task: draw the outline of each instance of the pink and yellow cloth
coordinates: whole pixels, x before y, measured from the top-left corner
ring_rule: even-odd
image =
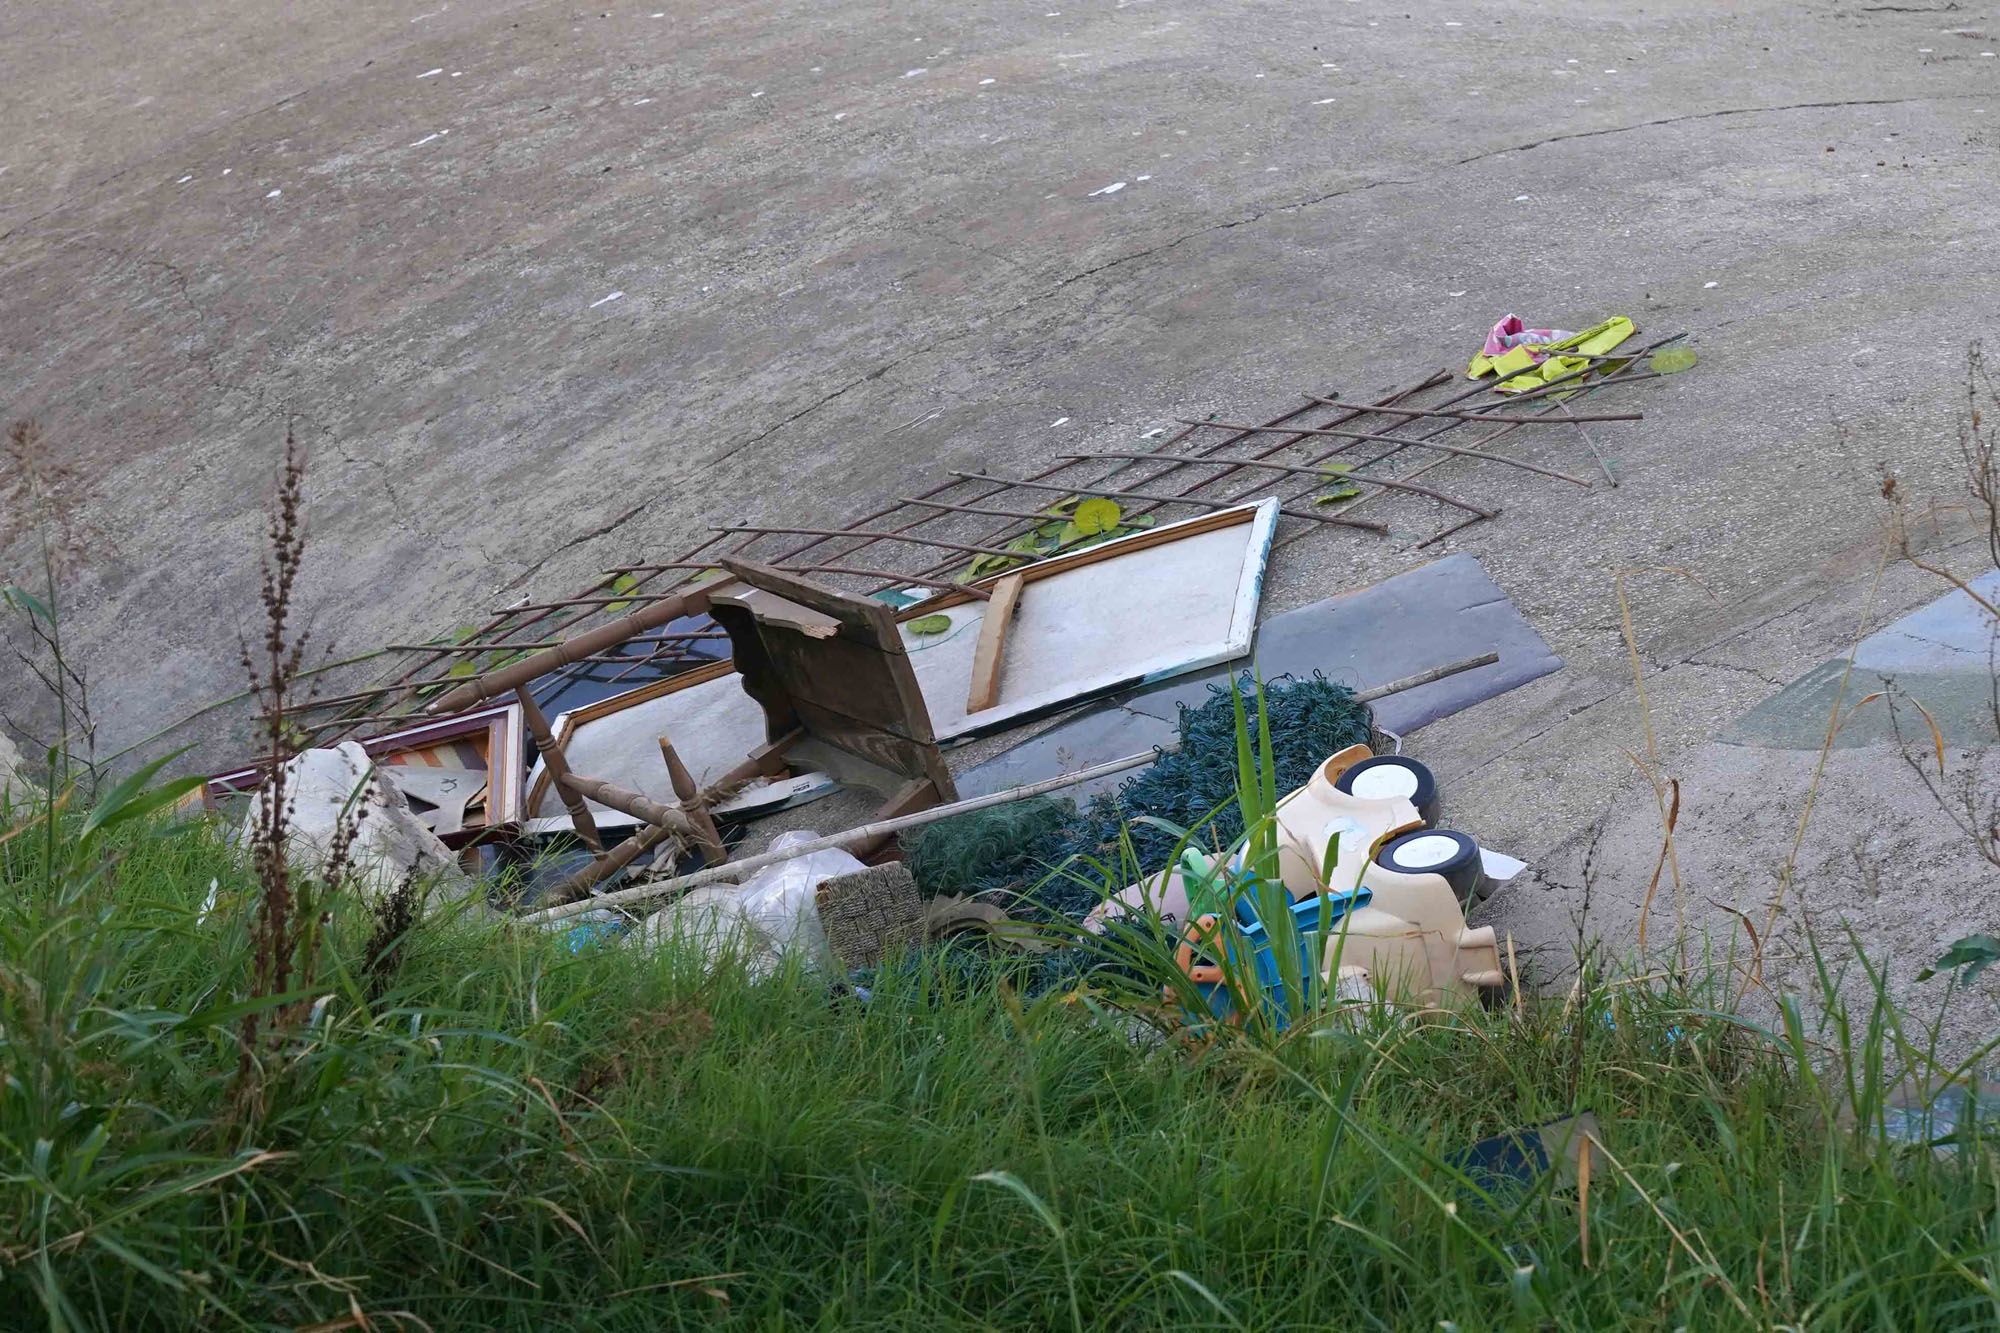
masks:
[[[1496,390],[1515,394],[1539,386],[1589,366],[1585,357],[1606,355],[1636,333],[1635,323],[1627,316],[1615,316],[1580,332],[1551,329],[1528,329],[1520,318],[1511,313],[1492,326],[1481,349],[1468,364],[1467,377],[1477,379],[1490,374],[1497,376]]]

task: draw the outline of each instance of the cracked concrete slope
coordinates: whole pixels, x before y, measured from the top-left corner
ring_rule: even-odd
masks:
[[[1963,349],[2000,311],[1999,60],[1941,34],[1937,15],[1780,1],[1627,7],[1478,0],[1433,7],[1133,0],[1033,12],[984,0],[961,5],[606,4],[575,12],[507,0],[357,0],[336,8],[183,0],[117,13],[3,0],[9,35],[0,63],[0,411],[36,417],[91,482],[88,515],[103,537],[76,578],[72,632],[96,663],[109,747],[233,689],[234,633],[253,605],[260,504],[289,418],[315,449],[307,600],[339,652],[448,630],[517,595],[560,592],[614,560],[673,555],[715,524],[778,517],[809,526],[861,511],[949,469],[1040,467],[1059,449],[1122,448],[1171,418],[1270,411],[1307,391],[1365,394],[1459,362],[1500,314],[1573,325],[1622,311],[1653,332],[1692,331],[1699,369],[1633,391],[1648,419],[1592,430],[1623,484],[1584,492],[1469,460],[1442,474],[1503,512],[1424,554],[1413,543],[1439,524],[1421,505],[1384,506],[1395,536],[1319,536],[1285,548],[1266,595],[1274,613],[1409,568],[1433,552],[1475,553],[1568,668],[1421,733],[1420,751],[1442,774],[1478,776],[1457,805],[1509,851],[1554,854],[1637,793],[1638,718],[1612,580],[1619,570],[1684,569],[1630,577],[1641,660],[1668,666],[1649,695],[1662,764],[1686,760],[1771,688],[1839,651],[1872,568],[1882,466],[1918,497],[1950,495]],[[1594,469],[1583,441],[1552,433],[1508,445],[1563,471]],[[1517,933],[1557,941],[1568,898],[1515,903]],[[1905,609],[1927,589],[1890,578],[1879,613]],[[21,515],[0,515],[9,566],[28,549]]]

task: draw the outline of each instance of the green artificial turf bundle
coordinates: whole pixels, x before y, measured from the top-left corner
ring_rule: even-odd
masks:
[[[1200,708],[1181,707],[1178,724],[1181,745],[1124,783],[1116,793],[1097,796],[1082,808],[1066,798],[1041,797],[971,813],[928,826],[905,842],[906,861],[924,894],[990,894],[1013,914],[1049,913],[1080,919],[1100,902],[1097,889],[1051,873],[1075,856],[1116,864],[1121,832],[1129,832],[1140,866],[1149,872],[1162,869],[1177,839],[1156,825],[1130,822],[1145,815],[1188,829],[1204,824],[1197,837],[1206,848],[1225,847],[1243,832],[1234,798],[1238,771],[1235,712],[1229,687],[1217,685]],[[1323,760],[1340,749],[1370,740],[1370,711],[1347,689],[1316,674],[1308,680],[1283,677],[1263,684],[1280,793],[1303,785]],[[1258,685],[1247,672],[1236,683],[1247,700]]]

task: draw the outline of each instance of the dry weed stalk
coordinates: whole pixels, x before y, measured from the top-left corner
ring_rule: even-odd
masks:
[[[304,552],[303,489],[307,463],[292,431],[288,428],[282,467],[266,530],[267,546],[260,571],[261,638],[240,643],[240,658],[258,716],[265,782],[253,812],[248,844],[260,892],[251,935],[253,954],[252,999],[300,995],[269,1010],[270,1027],[277,1032],[293,1025],[308,1009],[302,993],[313,988],[321,916],[308,879],[295,873],[289,861],[288,834],[295,799],[288,764],[300,749],[300,731],[292,721],[310,630],[295,624],[293,601]],[[266,1014],[255,1007],[241,1021],[238,1097],[253,1103],[259,1087],[258,1055]],[[366,803],[357,802],[353,813],[340,820],[330,840],[319,881],[336,886],[344,880]]]
[[[1956,784],[1949,784],[1944,733],[1922,702],[1893,687],[1868,695],[1862,703],[1883,699],[1890,712],[1892,729],[1905,762],[1938,806],[1989,864],[2000,868],[2000,795],[1985,789],[1970,769]],[[2000,423],[2000,388],[1985,363],[1980,343],[1968,348],[1965,378],[1965,415],[1959,426],[1958,442],[1963,486],[1970,500],[1968,511],[1983,540],[1988,563],[2000,569]],[[1890,545],[1896,558],[1966,594],[1988,619],[1988,710],[1995,734],[2000,736],[2000,607],[1965,578],[1918,552],[1908,499],[1895,474],[1884,471],[1881,494],[1889,509]],[[1904,743],[1900,702],[1912,705],[1923,718],[1929,741],[1927,748]],[[1935,759],[1935,775],[1924,759]]]
[[[54,756],[54,769],[48,774],[51,791],[60,791],[71,783],[79,766],[94,780],[95,724],[91,713],[87,673],[67,655],[62,635],[61,592],[66,578],[93,540],[79,510],[83,488],[74,470],[59,464],[46,436],[36,421],[25,419],[10,424],[5,435],[5,467],[0,467],[0,549],[32,530],[38,535],[42,588],[38,595],[11,583],[4,588],[4,602],[19,612],[35,651],[13,650],[17,660],[39,682],[57,707],[56,734],[53,743],[30,741],[36,749]],[[30,731],[15,718],[4,719],[26,737]]]

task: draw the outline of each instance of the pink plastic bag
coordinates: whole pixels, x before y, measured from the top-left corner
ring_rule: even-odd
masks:
[[[1498,358],[1514,347],[1524,344],[1537,345],[1551,343],[1573,336],[1571,331],[1552,329],[1529,329],[1519,317],[1510,313],[1495,324],[1488,334],[1481,350],[1483,355],[1490,358]],[[1546,353],[1534,352],[1534,360],[1538,363],[1546,357]]]

